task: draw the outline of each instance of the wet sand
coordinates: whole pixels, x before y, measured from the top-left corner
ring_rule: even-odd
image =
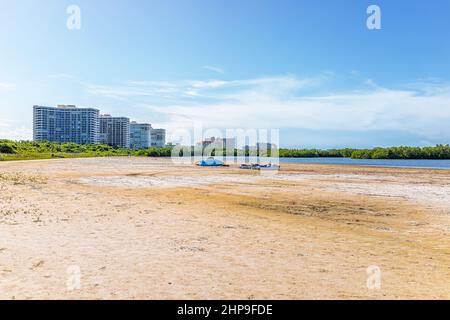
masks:
[[[450,299],[450,170],[380,168],[345,166],[292,164],[283,166],[279,174],[267,175],[235,168],[199,168],[174,164],[166,159],[124,158],[104,158],[100,159],[71,159],[13,162],[0,162],[0,298],[5,299],[317,299],[426,299]],[[381,269],[381,289],[367,288],[367,269],[371,265]],[[80,270],[80,289],[68,286],[74,266]]]

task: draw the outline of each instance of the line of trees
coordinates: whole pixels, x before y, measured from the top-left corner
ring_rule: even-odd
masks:
[[[138,156],[157,157],[170,157],[172,152],[172,148],[153,148],[139,150],[134,152],[134,155]]]
[[[74,143],[65,143],[26,141],[20,141],[0,140],[0,160],[36,159],[72,157],[117,156],[133,155],[137,156],[158,157],[171,157],[173,148],[152,148],[136,151],[99,144],[87,145],[81,145]],[[287,149],[283,148],[278,150],[279,157],[286,158],[307,158],[330,157],[340,157],[360,159],[450,159],[450,146],[448,145],[438,145],[431,147],[407,147],[407,146],[384,148],[364,149],[350,149],[352,148],[323,150],[317,149]],[[212,150],[195,147],[187,147],[180,150],[179,154],[188,153],[192,156],[202,155],[205,156],[209,155],[218,157],[226,155],[229,156],[269,156],[274,155],[272,151],[267,152],[251,150],[245,150],[237,149],[231,150],[212,149]]]
[[[354,149],[332,149],[328,150],[312,149],[279,149],[279,156],[286,158],[310,158],[329,157],[327,158],[334,157],[338,158],[341,157],[351,157]]]
[[[439,145],[432,147],[405,147],[407,146],[384,148],[378,148],[362,150],[354,150],[351,155],[352,158],[359,159],[450,159],[450,147],[447,143],[447,145]]]
[[[42,141],[20,141],[0,140],[0,160],[42,159],[53,158],[76,157],[88,157],[115,156],[128,155],[131,151],[127,149],[116,148],[106,145],[98,144],[86,145],[82,145],[74,143],[61,143]]]
[[[333,149],[329,150],[307,149],[280,149],[279,153],[280,157],[304,158],[309,157],[342,157],[358,159],[450,159],[450,146],[448,145],[438,145],[431,147],[411,147],[405,146],[384,148],[362,149]]]

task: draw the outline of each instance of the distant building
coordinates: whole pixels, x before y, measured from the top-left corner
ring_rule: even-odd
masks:
[[[151,147],[156,147],[160,148],[165,147],[166,141],[166,133],[165,129],[151,129]]]
[[[68,142],[72,142],[80,144],[93,144],[100,143],[122,148],[143,149],[153,147],[165,147],[166,143],[166,133],[165,129],[153,129],[151,124],[131,122],[129,118],[125,117],[113,117],[107,114],[101,116],[99,110],[92,108],[78,108],[74,105],[59,105],[56,107],[38,106],[36,104],[33,108],[33,138],[35,141]]]
[[[130,122],[129,118],[123,117],[113,117],[110,115],[100,115],[100,133],[99,137],[100,143],[105,144],[112,146],[124,148],[130,148]]]
[[[203,147],[206,148],[206,147],[222,149],[225,148],[228,150],[233,150],[237,147],[236,138],[220,138],[212,137],[204,140],[198,143],[198,145]]]
[[[136,150],[150,148],[151,146],[151,135],[152,125],[143,123],[141,124],[134,121],[130,123],[130,148]]]
[[[39,106],[35,105],[33,108],[33,138],[35,141],[70,142],[81,144],[94,144],[99,142],[99,110],[92,108],[78,108],[73,105],[59,105],[56,107]]]

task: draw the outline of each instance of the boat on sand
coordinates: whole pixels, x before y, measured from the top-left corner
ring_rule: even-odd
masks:
[[[228,166],[223,161],[215,159],[212,157],[211,157],[206,160],[202,160],[196,163],[197,166],[206,167],[219,167]]]
[[[242,164],[240,165],[240,169],[253,170],[279,170],[281,166],[270,163],[268,164]]]

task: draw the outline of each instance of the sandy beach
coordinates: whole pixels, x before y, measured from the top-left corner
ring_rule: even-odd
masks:
[[[169,159],[133,158],[118,158],[41,160],[37,161],[0,162],[0,299],[342,299],[450,299],[450,170],[410,169],[298,164],[284,165],[278,174],[268,175],[236,168],[201,168],[173,164]],[[381,288],[367,288],[368,266],[377,266],[381,272]],[[74,269],[79,268],[80,284],[76,289],[67,285]]]

